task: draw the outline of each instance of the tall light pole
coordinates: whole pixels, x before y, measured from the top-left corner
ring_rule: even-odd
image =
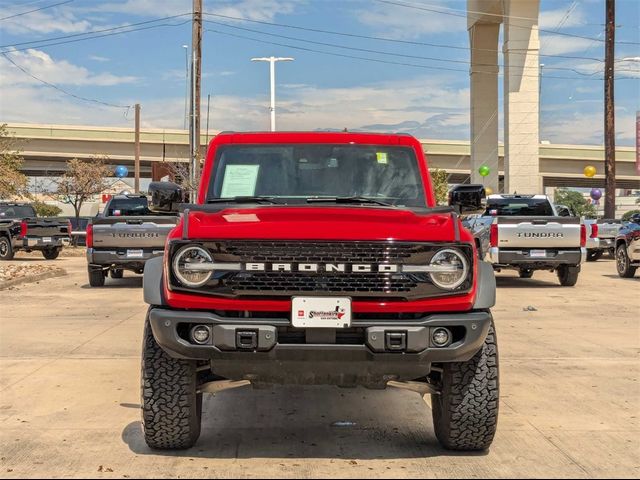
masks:
[[[295,58],[287,57],[276,57],[272,56],[270,57],[264,57],[252,58],[251,61],[255,61],[270,62],[270,84],[271,102],[270,106],[271,120],[271,131],[276,131],[275,120],[275,63],[279,61],[293,61]]]

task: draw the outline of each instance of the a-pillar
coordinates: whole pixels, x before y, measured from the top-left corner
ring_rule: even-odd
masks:
[[[498,193],[499,170],[498,133],[498,44],[500,28],[500,23],[480,23],[476,22],[469,29],[471,58],[470,79],[470,127],[471,149],[471,183],[481,183]],[[484,177],[479,174],[479,168],[484,165],[490,168],[489,176]]]
[[[504,0],[504,42],[503,46],[504,62],[504,93],[505,193],[541,194],[542,183],[539,171],[539,34],[538,30],[539,0]]]

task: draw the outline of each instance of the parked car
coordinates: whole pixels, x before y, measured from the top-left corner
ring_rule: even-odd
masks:
[[[587,245],[587,261],[596,261],[600,259],[604,253],[609,253],[612,257],[615,256],[615,240],[622,225],[622,221],[614,219],[602,219],[594,220],[590,219],[583,222],[591,232],[590,238],[594,235],[598,238],[598,243],[594,246],[588,240]]]
[[[155,449],[189,449],[199,437],[204,393],[246,385],[319,384],[380,389],[392,386],[432,395],[432,412],[436,436],[444,447],[456,450],[481,450],[489,448],[496,430],[498,411],[498,351],[490,308],[495,304],[495,278],[490,264],[478,260],[473,238],[450,207],[437,207],[421,143],[409,135],[313,132],[221,133],[210,142],[196,204],[186,206],[177,227],[170,232],[164,257],[148,260],[144,270],[144,297],[149,306],[144,334],[141,385],[144,439]],[[178,194],[162,181],[150,184],[156,210],[175,211]],[[481,208],[482,186],[453,194],[452,202],[464,213]]]
[[[640,214],[634,214],[630,222],[626,223],[619,231],[615,241],[616,249],[616,265],[619,276],[625,278],[630,278],[634,276],[640,264]]]
[[[536,270],[548,270],[555,271],[562,286],[572,286],[576,284],[582,263],[586,257],[587,229],[578,217],[559,216],[554,206],[546,195],[490,195],[487,199],[485,216],[494,217],[490,229],[490,238],[489,259],[497,271],[505,268],[518,270],[520,278],[531,278]]]
[[[22,249],[27,252],[36,251],[41,251],[45,259],[50,260],[56,259],[63,247],[70,244],[71,224],[65,219],[54,217],[38,217],[32,204],[24,203],[0,202],[0,260],[9,260],[13,259],[15,252]]]
[[[104,286],[106,276],[110,273],[111,277],[117,279],[122,278],[126,269],[142,275],[146,260],[163,255],[165,241],[170,230],[174,228],[177,222],[177,215],[154,215],[149,208],[147,196],[142,195],[115,195],[109,200],[102,215],[92,219],[87,228],[86,237],[89,285],[93,287]]]

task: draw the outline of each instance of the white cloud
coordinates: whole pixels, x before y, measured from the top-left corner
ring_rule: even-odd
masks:
[[[203,11],[223,15],[248,18],[254,20],[273,20],[277,14],[290,14],[300,5],[306,3],[302,0],[216,0],[218,1],[205,3]],[[124,13],[146,17],[151,16],[150,11],[155,16],[160,17],[178,15],[192,12],[192,0],[124,0],[126,1],[104,3],[90,7],[92,11],[111,13]]]
[[[400,6],[376,3],[367,5],[366,9],[359,9],[353,13],[360,23],[376,28],[377,33],[390,37],[401,39],[414,39],[426,34],[456,32],[466,32],[467,22],[466,18],[456,16],[436,14],[426,11],[415,10]],[[441,8],[446,7],[446,2],[442,0],[438,1],[433,0],[428,7]]]
[[[577,27],[581,25],[585,22],[585,15],[582,9],[574,7],[567,16],[568,10],[567,8],[562,8],[551,10],[544,10],[540,12],[539,21],[539,27],[542,29],[557,29],[561,24],[562,28],[573,27]]]
[[[91,25],[89,21],[82,19],[78,19],[72,11],[64,6],[53,8],[53,9],[30,13],[27,15],[8,19],[2,22],[2,29],[8,33],[16,35],[39,33],[40,34],[58,32],[66,34],[82,33],[90,29]],[[8,16],[12,14],[21,13],[16,10],[24,11],[24,7],[13,5],[12,6],[0,8],[0,17]]]
[[[540,34],[541,38],[541,53],[547,55],[564,55],[578,52],[583,53],[587,50],[600,45],[600,51],[602,51],[604,43],[598,41],[555,34],[548,34],[543,32]],[[595,52],[592,56],[598,56]]]
[[[560,115],[548,116],[541,124],[541,138],[558,144],[603,144],[603,115],[601,111],[592,112],[576,112],[569,115]],[[616,139],[622,144],[632,144],[635,139],[635,114],[627,113],[620,109],[616,109]]]
[[[65,60],[55,60],[48,54],[42,51],[34,49],[30,49],[22,52],[14,52],[8,54],[13,61],[35,76],[54,84],[82,86],[88,85],[99,86],[112,86],[135,82],[138,78],[131,76],[120,76],[108,73],[93,74],[88,69],[73,64]],[[4,86],[21,85],[38,85],[42,83],[28,76],[5,58],[0,56],[0,68],[4,74],[0,77],[0,85]],[[5,90],[3,96],[7,95]]]
[[[109,62],[110,60],[111,59],[106,57],[95,55],[89,55],[89,59],[94,61],[101,62]]]

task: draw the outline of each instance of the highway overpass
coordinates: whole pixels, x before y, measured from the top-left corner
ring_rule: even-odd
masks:
[[[65,170],[65,161],[72,158],[88,159],[94,156],[106,156],[110,165],[126,165],[133,176],[134,151],[134,131],[129,128],[27,124],[8,124],[8,129],[16,138],[25,160],[24,171],[31,176],[55,175]],[[540,144],[539,149],[539,181],[545,187],[567,186],[576,187],[604,187],[604,150],[602,146]],[[151,177],[153,162],[186,162],[188,157],[188,132],[184,130],[152,129],[142,129],[141,134],[141,177]],[[451,176],[451,183],[470,181],[470,142],[461,141],[421,139],[423,148],[429,159],[429,166],[446,170]],[[616,151],[617,175],[617,188],[640,189],[640,178],[635,171],[635,149],[631,147],[618,147]],[[499,172],[502,186],[504,173],[504,156],[503,145],[499,145]],[[584,178],[583,169],[589,165],[594,165],[599,173],[592,179]],[[204,146],[208,140],[203,133],[201,142]]]

